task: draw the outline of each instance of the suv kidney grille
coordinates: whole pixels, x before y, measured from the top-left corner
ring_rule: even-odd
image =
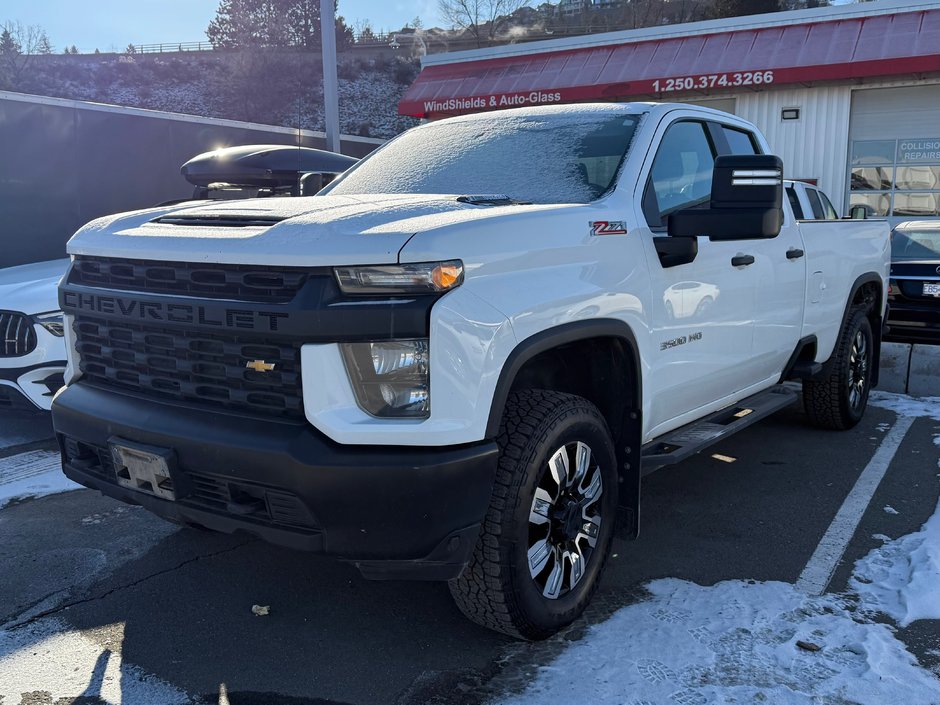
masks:
[[[299,419],[303,418],[300,367],[300,343],[271,343],[254,336],[183,331],[137,323],[117,322],[79,315],[73,325],[82,373],[88,381],[153,396],[214,405],[237,411]],[[246,362],[261,361],[274,368],[263,372],[247,368]]]
[[[291,300],[311,275],[311,270],[300,268],[242,265],[184,263],[77,256],[68,282],[112,289],[218,298],[235,299],[247,301],[284,302]]]
[[[34,350],[37,344],[37,338],[31,319],[22,313],[7,311],[0,311],[0,351],[0,357],[17,357],[26,355]]]

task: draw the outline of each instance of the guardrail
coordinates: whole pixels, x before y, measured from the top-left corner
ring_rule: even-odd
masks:
[[[140,53],[144,54],[151,53],[174,53],[190,51],[210,51],[214,50],[214,46],[208,41],[201,41],[199,42],[165,43],[135,45],[135,53]]]
[[[163,43],[134,45],[134,53],[144,54],[163,53],[174,53],[196,51],[212,51],[216,49],[211,42],[205,41],[193,42]],[[392,43],[398,37],[407,37],[407,34],[403,35],[399,33],[381,34],[364,33],[354,37],[354,45],[359,46],[386,46]],[[297,47],[284,47],[288,49]]]

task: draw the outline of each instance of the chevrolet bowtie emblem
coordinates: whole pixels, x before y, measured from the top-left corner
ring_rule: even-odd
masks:
[[[251,369],[257,372],[265,372],[272,371],[276,368],[274,363],[268,363],[263,360],[254,360],[246,363],[246,368]]]

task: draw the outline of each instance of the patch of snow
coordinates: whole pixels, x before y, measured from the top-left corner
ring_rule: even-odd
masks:
[[[883,507],[883,511],[889,514],[894,515],[898,515],[899,513],[898,511],[889,505],[887,505]]]
[[[566,649],[555,662],[544,666],[524,693],[498,701],[503,705],[544,705],[644,703],[690,705],[763,702],[778,705],[812,705],[823,701],[830,705],[903,703],[907,705],[935,705],[940,683],[918,665],[887,625],[856,621],[843,598],[831,595],[811,598],[788,584],[729,581],[706,587],[671,578],[654,581],[648,587],[654,598],[622,609],[604,623],[591,627],[586,636]],[[821,647],[814,653],[797,646],[797,640]]]
[[[894,634],[894,626],[873,621],[883,614],[905,626],[917,619],[940,619],[940,541],[940,504],[919,532],[894,540],[875,534],[885,544],[857,562],[848,595],[810,596],[791,585],[777,582],[729,581],[706,587],[673,578],[657,580],[647,586],[653,598],[618,610],[609,620],[591,627],[583,638],[567,647],[553,663],[542,665],[525,692],[496,700],[501,705],[567,705],[571,703],[647,705],[690,705],[771,703],[779,705],[887,705],[937,705],[940,701],[940,679],[920,666]]]
[[[885,543],[857,562],[850,586],[861,597],[861,607],[868,612],[886,614],[903,627],[918,619],[940,619],[940,528],[940,504],[937,510],[919,531]]]
[[[171,685],[133,665],[122,662],[119,650],[123,640],[122,625],[107,625],[95,630],[96,634],[86,635],[56,620],[45,620],[41,625],[0,631],[0,702],[20,702],[25,693],[43,692],[46,696],[45,702],[72,702],[73,698],[116,705],[134,705],[140,703],[157,703],[168,705],[191,703],[192,698]]]
[[[888,542],[892,540],[891,538],[883,534],[872,534],[872,538],[881,542],[884,543]]]
[[[26,452],[0,459],[0,508],[17,499],[40,496],[83,488],[65,477],[61,468],[61,459],[58,452],[42,450]]]
[[[940,421],[940,397],[913,397],[905,395],[874,390],[870,393],[869,404],[876,407],[888,409],[902,416],[909,416],[917,418],[930,418]]]

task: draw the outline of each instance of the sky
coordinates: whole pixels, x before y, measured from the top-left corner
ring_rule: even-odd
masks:
[[[107,0],[0,0],[0,24],[15,20],[24,25],[38,25],[44,29],[57,53],[67,46],[75,45],[81,52],[93,52],[95,48],[105,51],[122,51],[129,45],[206,41],[205,30],[219,5],[218,0]],[[357,20],[369,20],[375,31],[397,29],[419,15],[427,27],[442,24],[438,17],[436,0],[339,0],[338,14],[343,16],[349,25],[355,27]]]

